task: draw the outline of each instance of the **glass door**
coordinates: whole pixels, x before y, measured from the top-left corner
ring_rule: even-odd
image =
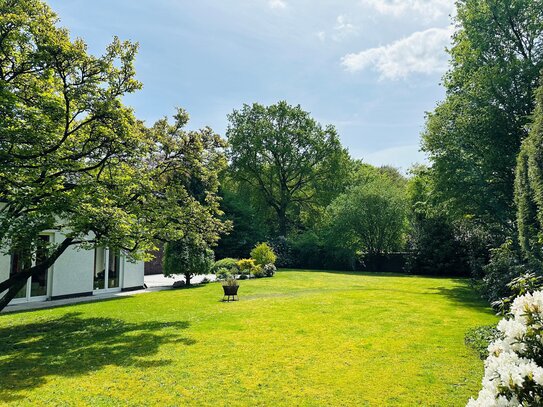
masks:
[[[121,264],[121,255],[119,250],[100,248],[95,248],[94,265],[94,291],[116,291],[120,290],[121,275],[122,269]]]
[[[30,267],[43,261],[47,253],[47,249],[51,239],[51,235],[40,235],[38,239],[36,255],[35,259],[33,260],[28,250],[20,250],[12,253],[11,258],[10,277],[24,269]],[[29,278],[23,288],[18,292],[13,301],[19,302],[45,300],[47,297],[50,271],[49,269]]]

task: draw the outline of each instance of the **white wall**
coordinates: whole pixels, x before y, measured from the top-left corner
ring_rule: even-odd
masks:
[[[49,296],[58,296],[92,292],[93,288],[94,250],[83,250],[73,247],[69,247],[59,258],[54,264],[52,272],[52,289]],[[55,232],[55,242],[60,242],[64,237],[60,232]]]
[[[122,288],[142,287],[144,283],[144,262],[139,261],[135,263],[129,262],[125,259],[124,262],[124,275]]]
[[[50,274],[49,283],[48,298],[53,297],[86,293],[93,292],[94,284],[94,250],[83,250],[73,247],[69,247],[57,260],[53,266]],[[144,284],[144,262],[131,263],[123,259],[124,275],[122,279],[122,288],[127,288],[142,287]],[[11,256],[0,255],[0,282],[9,278]],[[64,239],[64,235],[59,232],[54,232],[54,242],[59,243]]]

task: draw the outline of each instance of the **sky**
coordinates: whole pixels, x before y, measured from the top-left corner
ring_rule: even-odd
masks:
[[[176,106],[187,110],[191,118],[189,129],[209,126],[224,137],[227,126],[227,115],[247,103],[271,104],[284,100],[293,105],[299,104],[323,125],[333,124],[352,157],[374,165],[391,165],[406,171],[412,164],[425,162],[425,155],[420,151],[420,134],[424,127],[425,112],[431,111],[445,95],[440,81],[447,68],[448,57],[445,49],[449,46],[454,0],[117,0],[48,0],[61,19],[59,24],[69,29],[73,37],[84,38],[92,54],[101,54],[114,36],[140,43],[136,62],[137,78],[143,82],[143,89],[125,98],[125,102],[133,107],[138,117],[150,124],[161,117],[173,115]]]

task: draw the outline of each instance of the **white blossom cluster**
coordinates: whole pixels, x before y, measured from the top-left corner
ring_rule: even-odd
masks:
[[[497,328],[501,334],[499,339],[488,345],[489,355],[485,363],[485,373],[482,383],[483,387],[476,399],[470,399],[466,407],[539,406],[543,405],[543,368],[533,359],[534,355],[543,355],[542,325],[543,317],[543,291],[536,292],[516,298],[512,304],[510,316],[500,321]]]

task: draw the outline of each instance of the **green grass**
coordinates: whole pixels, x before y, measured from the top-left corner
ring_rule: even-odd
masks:
[[[310,406],[464,406],[469,396],[477,394],[484,366],[476,353],[464,346],[464,333],[468,328],[496,322],[496,318],[469,288],[466,280],[399,276],[378,274],[284,271],[272,278],[241,282],[239,303],[221,303],[222,288],[218,284],[45,310],[0,316],[0,403],[18,405],[68,405],[111,406],[123,405]]]

